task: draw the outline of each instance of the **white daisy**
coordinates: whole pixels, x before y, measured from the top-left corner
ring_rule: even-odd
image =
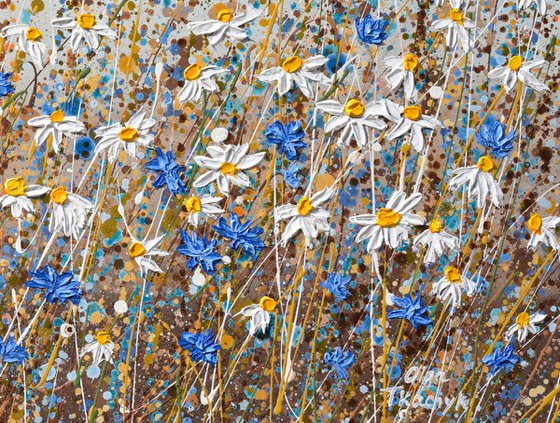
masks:
[[[423,261],[424,264],[430,264],[434,263],[444,254],[449,255],[459,250],[460,243],[458,238],[449,234],[443,230],[443,225],[438,220],[434,220],[430,223],[429,228],[416,237],[413,242],[413,249],[417,251],[423,246],[427,246]]]
[[[99,139],[95,149],[95,155],[107,149],[109,162],[114,162],[118,157],[120,150],[123,149],[132,157],[137,157],[137,144],[141,145],[145,147],[149,146],[153,140],[153,136],[148,131],[156,124],[155,120],[151,118],[145,119],[145,110],[140,110],[133,115],[123,126],[121,123],[116,123],[109,126],[96,129],[95,132],[96,138]]]
[[[452,179],[450,180],[449,187],[451,192],[468,183],[468,197],[477,196],[477,207],[481,208],[485,205],[486,199],[489,196],[492,203],[496,208],[500,208],[503,203],[503,193],[499,185],[498,181],[494,178],[493,173],[497,168],[494,162],[489,156],[482,156],[478,161],[476,166],[462,167],[454,170]]]
[[[110,339],[110,334],[106,331],[99,331],[96,335],[95,341],[90,342],[83,347],[79,356],[82,357],[89,353],[93,353],[93,360],[92,365],[98,365],[104,361],[108,361],[109,363],[113,363],[113,359],[112,356],[114,352],[115,345]]]
[[[461,9],[464,5],[462,0],[450,0],[451,8],[448,17],[446,18],[435,20],[430,27],[435,30],[447,29],[446,44],[451,50],[456,50],[459,41],[464,51],[469,51],[472,47],[472,40],[468,31],[469,28],[474,28],[474,23],[465,17]]]
[[[547,317],[545,314],[537,313],[530,315],[526,312],[522,312],[517,316],[514,324],[509,327],[506,333],[506,339],[508,340],[512,338],[516,333],[517,335],[518,342],[524,342],[528,334],[536,334],[538,330],[536,324],[541,322]]]
[[[330,133],[338,130],[342,130],[337,144],[348,146],[353,137],[361,148],[368,143],[367,129],[372,128],[381,131],[386,128],[386,124],[376,116],[385,116],[387,109],[386,102],[374,102],[366,105],[361,101],[357,99],[349,99],[344,105],[334,100],[327,100],[319,102],[316,105],[320,110],[332,116],[325,125],[325,132]]]
[[[329,212],[319,207],[332,198],[337,190],[328,187],[320,191],[309,197],[305,196],[300,199],[297,204],[289,204],[276,207],[275,212],[275,216],[277,221],[289,220],[282,235],[282,243],[285,246],[289,240],[301,230],[305,237],[307,245],[310,245],[312,240],[316,239],[320,232],[330,232],[330,227],[329,220],[330,216]]]
[[[518,7],[521,11],[522,10],[529,8],[533,2],[536,6],[538,11],[541,15],[545,15],[546,13],[547,5],[546,0],[518,0]]]
[[[399,113],[401,117],[385,136],[386,140],[393,140],[408,134],[410,138],[410,142],[417,152],[421,152],[424,147],[424,138],[423,129],[434,130],[436,127],[442,125],[440,121],[432,117],[423,114],[420,106],[416,105],[411,105],[404,107],[398,106]]]
[[[281,66],[270,68],[263,71],[256,78],[264,82],[277,81],[278,83],[277,88],[280,95],[284,95],[292,89],[295,84],[307,98],[313,97],[313,89],[312,82],[318,82],[327,85],[331,83],[329,78],[328,78],[318,70],[329,60],[325,56],[317,55],[304,60],[297,56],[292,56],[283,60]]]
[[[552,247],[555,251],[560,251],[560,244],[556,232],[556,228],[560,223],[560,217],[548,217],[542,218],[539,214],[535,213],[528,219],[527,226],[531,232],[531,236],[527,248],[531,250],[535,250],[540,242],[548,247]]]
[[[184,85],[178,93],[177,97],[180,102],[193,101],[199,101],[203,91],[211,92],[209,93],[217,92],[219,88],[215,81],[212,78],[220,74],[229,72],[227,70],[216,66],[210,66],[202,67],[195,63],[187,67],[184,71]]]
[[[41,31],[35,27],[24,24],[15,24],[6,26],[0,30],[0,35],[5,38],[12,37],[17,37],[17,42],[18,48],[26,53],[29,57],[34,65],[40,69],[44,67],[47,49],[45,45],[42,41],[43,35]]]
[[[46,187],[38,185],[27,185],[22,177],[13,177],[5,180],[3,186],[3,194],[0,198],[0,208],[10,207],[12,216],[18,220],[22,218],[24,212],[33,213],[35,209],[30,199],[42,196],[49,192],[51,190]]]
[[[417,100],[418,92],[415,86],[414,77],[414,73],[420,69],[420,64],[418,58],[413,54],[409,53],[404,56],[404,58],[400,57],[386,57],[385,62],[391,69],[386,76],[386,78],[389,83],[391,89],[396,90],[402,83],[404,87],[404,93],[405,99],[415,101]]]
[[[131,242],[128,248],[130,257],[134,259],[145,275],[150,270],[161,274],[163,271],[156,263],[155,261],[150,258],[153,256],[166,256],[170,253],[156,248],[160,245],[166,235],[162,235],[149,241],[144,240],[142,241],[137,240],[135,237],[131,236]]]
[[[187,29],[191,30],[196,35],[208,35],[208,44],[212,46],[218,43],[224,38],[228,38],[239,41],[245,40],[248,36],[247,32],[239,27],[260,17],[262,13],[253,9],[248,10],[247,13],[243,13],[236,16],[232,10],[224,7],[217,12],[217,19],[212,19],[204,21],[198,21],[187,23]]]
[[[276,301],[268,296],[263,296],[258,304],[253,304],[244,308],[234,316],[242,315],[251,319],[249,323],[249,334],[252,336],[256,334],[258,329],[265,334],[270,324],[271,319],[270,312],[274,311],[277,305]]]
[[[201,156],[196,156],[194,160],[200,166],[210,170],[197,178],[192,185],[196,188],[202,188],[216,181],[219,190],[223,195],[228,195],[230,191],[230,183],[243,188],[248,188],[251,184],[250,178],[243,171],[250,169],[258,165],[264,158],[266,153],[262,152],[254,154],[247,154],[250,146],[249,144],[236,145],[225,145],[223,148],[219,146],[208,146],[207,151],[211,157]]]
[[[199,225],[200,218],[201,216],[216,217],[222,214],[224,210],[217,206],[222,201],[222,197],[216,197],[206,194],[200,197],[193,195],[185,199],[183,203],[186,208],[188,215],[188,222],[196,227]]]
[[[94,204],[82,197],[67,191],[63,185],[54,189],[50,192],[53,208],[49,225],[49,230],[53,233],[63,227],[64,234],[68,236],[72,235],[76,239],[79,237],[80,233],[86,226],[87,220],[87,216],[94,208]]]
[[[367,248],[368,252],[372,253],[380,249],[383,245],[387,245],[394,249],[400,247],[402,243],[408,239],[409,233],[412,227],[424,224],[425,218],[410,212],[422,201],[422,194],[416,192],[407,199],[405,193],[401,191],[394,191],[385,208],[379,208],[376,214],[367,214],[354,216],[350,218],[350,222],[364,227],[358,233],[356,237],[356,243],[368,239]]]
[[[71,29],[70,43],[73,51],[77,52],[82,45],[88,46],[95,51],[99,46],[101,37],[106,37],[110,39],[117,39],[117,33],[108,27],[109,26],[102,22],[98,22],[94,14],[79,14],[76,19],[70,18],[64,18],[56,19],[51,22],[51,25],[56,28]]]
[[[52,145],[55,152],[59,154],[63,136],[73,138],[78,135],[86,132],[86,127],[76,116],[66,116],[62,110],[57,110],[49,115],[44,115],[32,118],[26,123],[31,126],[40,129],[36,132],[34,140],[35,140],[37,146],[39,146],[46,142],[52,134]]]
[[[454,309],[460,305],[462,294],[465,293],[470,296],[476,291],[476,283],[462,275],[459,269],[454,266],[449,266],[444,269],[444,276],[436,283],[434,285],[432,289],[439,299],[446,300],[451,299],[452,307]]]
[[[543,91],[548,89],[547,85],[539,81],[531,72],[532,70],[543,66],[546,62],[542,60],[525,61],[523,57],[519,55],[515,55],[508,59],[507,65],[494,68],[488,74],[489,79],[501,79],[506,92],[510,92],[516,85],[518,81],[539,92]]]

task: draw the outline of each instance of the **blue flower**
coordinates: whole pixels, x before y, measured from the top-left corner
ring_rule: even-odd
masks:
[[[259,235],[265,231],[259,227],[250,227],[252,222],[248,220],[245,223],[241,224],[239,217],[235,212],[231,216],[229,226],[223,217],[220,217],[217,225],[213,226],[213,229],[220,235],[231,240],[230,247],[236,250],[241,247],[243,252],[252,255],[254,259],[262,249],[267,245],[260,239]]]
[[[476,134],[477,141],[484,147],[490,149],[497,158],[502,158],[507,156],[513,149],[513,142],[515,138],[515,132],[513,131],[506,135],[505,132],[505,126],[497,121],[493,123],[484,123]]]
[[[4,363],[16,363],[20,364],[29,359],[29,355],[25,348],[17,344],[13,337],[10,337],[5,344],[1,338],[0,341],[0,360]]]
[[[485,356],[482,360],[484,364],[490,367],[490,371],[492,375],[496,374],[498,372],[502,371],[509,372],[520,360],[519,356],[514,353],[514,346],[512,342],[508,346],[502,349],[495,347],[491,354]]]
[[[432,321],[428,313],[428,308],[423,303],[421,298],[418,294],[415,299],[412,299],[411,295],[407,294],[404,298],[393,297],[392,299],[393,303],[400,308],[390,311],[386,316],[391,319],[396,318],[409,320],[415,329],[417,329],[422,326],[426,326],[432,324]]]
[[[340,273],[336,274],[330,273],[329,272],[327,281],[320,284],[324,287],[328,289],[331,294],[334,295],[337,301],[341,301],[346,299],[350,294],[349,289],[348,291],[347,286],[352,280],[350,276],[344,277]]]
[[[14,74],[10,73],[4,73],[0,71],[0,97],[5,97],[10,94],[14,93],[15,89],[10,80]]]
[[[381,19],[374,19],[371,15],[367,14],[362,21],[358,16],[355,21],[358,37],[362,41],[368,44],[380,45],[383,41],[387,39],[388,35],[385,31],[388,25],[388,23]]]
[[[326,68],[330,74],[334,74],[346,63],[347,57],[344,53],[341,52],[340,55],[336,50],[330,54],[328,51],[324,51],[323,54],[328,59],[325,65]]]
[[[187,192],[186,185],[179,175],[179,172],[183,172],[185,170],[185,166],[178,164],[174,159],[172,152],[164,153],[162,149],[158,147],[156,150],[156,158],[146,163],[145,168],[153,172],[157,172],[158,173],[151,185],[156,188],[161,188],[167,185],[168,189],[175,195],[183,194]]]
[[[64,272],[58,275],[54,268],[48,265],[42,269],[31,273],[31,280],[26,283],[26,286],[31,288],[46,289],[45,297],[46,301],[50,303],[63,302],[70,301],[74,304],[78,304],[83,294],[80,282],[73,279],[73,272]]]
[[[355,355],[349,351],[345,352],[339,347],[332,351],[324,354],[324,362],[332,367],[336,372],[338,378],[343,379],[348,379],[348,369],[355,361]]]
[[[301,184],[301,179],[299,173],[298,175],[299,169],[299,168],[295,163],[291,163],[288,169],[282,170],[282,173],[284,177],[285,182],[291,187],[294,188],[298,188]]]
[[[276,144],[280,154],[285,154],[289,160],[293,160],[297,159],[298,153],[296,149],[306,147],[306,144],[302,140],[306,133],[303,131],[301,122],[295,121],[289,122],[286,126],[278,120],[268,126],[265,132],[268,142]]]
[[[187,263],[188,268],[192,270],[200,265],[207,274],[211,275],[216,273],[216,264],[221,261],[221,257],[219,253],[214,252],[213,250],[219,242],[216,240],[209,241],[205,236],[199,238],[197,234],[193,232],[190,236],[182,230],[180,233],[184,244],[181,244],[176,251],[190,258]]]
[[[189,351],[191,359],[195,362],[202,361],[214,365],[217,363],[217,351],[221,349],[221,346],[215,342],[213,330],[207,330],[203,332],[194,334],[189,332],[184,332],[180,337],[178,341],[181,348]]]

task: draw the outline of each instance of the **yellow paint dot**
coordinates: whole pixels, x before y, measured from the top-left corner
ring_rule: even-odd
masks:
[[[224,334],[222,337],[221,344],[222,347],[225,351],[233,347],[234,341],[232,336],[228,334]]]
[[[101,322],[102,318],[102,316],[100,312],[98,311],[94,311],[90,316],[90,322],[93,324],[97,324]]]
[[[320,191],[328,187],[330,187],[334,185],[335,180],[333,176],[329,174],[322,174],[318,176],[317,177],[315,181],[315,190]]]

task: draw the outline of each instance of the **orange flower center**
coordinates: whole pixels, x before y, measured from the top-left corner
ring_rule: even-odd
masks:
[[[456,22],[461,25],[465,24],[464,23],[464,16],[460,9],[451,9],[449,13],[449,19],[450,19],[455,22]]]
[[[417,58],[414,54],[407,54],[404,58],[404,69],[407,71],[415,71],[420,68],[419,62]]]
[[[282,63],[282,67],[286,72],[291,73],[298,71],[303,65],[303,61],[297,56],[291,56],[283,61]]]
[[[489,157],[487,156],[483,156],[478,160],[477,165],[477,167],[481,170],[485,172],[490,172],[494,170],[495,168],[495,164],[493,160]]]
[[[25,191],[27,187],[26,183],[22,177],[11,178],[7,179],[4,183],[4,193],[15,197],[25,195]]]
[[[267,296],[263,296],[260,300],[259,304],[262,309],[266,311],[270,312],[274,311],[277,305],[277,302],[273,299]]]
[[[138,136],[138,132],[135,128],[129,127],[124,127],[124,128],[120,130],[119,136],[122,141],[129,142],[134,142]]]
[[[50,114],[50,118],[51,122],[55,123],[59,123],[62,122],[65,117],[65,115],[63,111],[61,110],[56,110],[56,111]]]
[[[196,80],[200,78],[202,69],[199,65],[195,63],[196,64],[192,64],[185,69],[184,74],[185,79],[186,79],[190,81]]]
[[[414,121],[418,121],[422,116],[422,110],[420,106],[415,105],[411,105],[406,107],[405,107],[402,113],[403,116],[410,120]]]
[[[308,197],[303,197],[298,201],[297,208],[298,213],[302,216],[306,216],[313,211],[314,208],[310,201]]]
[[[234,16],[233,11],[227,8],[224,8],[217,12],[217,17],[220,22],[226,23],[232,20],[233,16]]]
[[[539,234],[541,233],[542,221],[542,217],[538,214],[536,213],[532,215],[528,221],[528,227],[530,231],[534,233]]]
[[[518,329],[520,330],[529,325],[530,317],[530,315],[526,312],[521,312],[516,318],[516,324],[518,325]]]
[[[344,110],[346,114],[350,117],[354,118],[358,118],[363,116],[365,112],[365,107],[363,103],[359,100],[355,99],[351,99],[346,102],[346,103],[344,107]]]
[[[94,15],[92,14],[80,14],[77,19],[77,22],[80,27],[88,30],[93,28],[96,24],[96,19]]]
[[[438,220],[434,220],[430,223],[429,228],[432,234],[433,233],[438,233],[442,231],[443,230],[443,226]]]
[[[68,198],[68,194],[64,187],[60,186],[52,190],[50,194],[51,199],[55,202],[62,205],[67,199]]]
[[[133,242],[129,247],[129,253],[132,258],[137,258],[135,257],[143,256],[146,252],[146,250],[144,246],[139,242]]]
[[[221,166],[220,170],[223,175],[228,175],[233,176],[240,171],[236,164],[228,162],[224,162]]]
[[[458,268],[454,266],[449,266],[444,269],[444,273],[447,280],[451,283],[461,283],[462,281],[461,274]]]
[[[28,41],[40,41],[43,36],[42,32],[36,28],[34,27],[28,27],[25,34]]]
[[[402,217],[399,213],[390,208],[380,208],[377,213],[377,224],[384,228],[389,227],[393,227],[397,226],[400,221],[401,221]]]
[[[101,345],[104,345],[109,343],[111,342],[110,338],[110,334],[106,331],[100,331],[96,334],[96,338],[97,342]]]
[[[202,207],[202,204],[200,198],[195,196],[192,196],[185,201],[184,204],[188,212],[194,212],[196,213],[200,211]]]
[[[521,67],[523,63],[523,57],[518,55],[514,55],[509,59],[508,63],[508,67],[513,71],[518,71]]]

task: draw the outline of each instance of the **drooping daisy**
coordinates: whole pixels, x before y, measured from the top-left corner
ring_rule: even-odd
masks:
[[[422,194],[416,193],[407,198],[405,193],[401,191],[394,191],[385,208],[379,208],[376,214],[367,214],[354,216],[350,218],[350,222],[364,227],[357,233],[356,242],[361,242],[367,239],[368,241],[367,248],[368,252],[372,253],[380,249],[383,245],[387,245],[394,249],[400,247],[402,243],[408,239],[409,233],[412,227],[424,224],[425,218],[410,212],[422,201]]]
[[[63,136],[74,138],[78,135],[86,132],[86,126],[75,116],[66,116],[63,110],[59,109],[50,114],[32,118],[27,122],[31,127],[39,128],[35,135],[34,139],[37,146],[41,146],[52,134],[52,146],[56,154],[60,153]]]
[[[540,242],[541,243],[548,247],[552,247],[555,251],[560,251],[560,244],[556,232],[556,228],[560,223],[560,217],[548,217],[542,218],[537,212],[531,216],[527,222],[527,225],[531,233],[531,237],[527,247],[530,250],[535,250]]]
[[[131,235],[131,242],[128,248],[130,257],[134,259],[143,272],[146,273],[150,270],[161,274],[163,271],[151,257],[156,256],[166,256],[170,253],[157,248],[166,236],[164,234],[149,241],[146,240],[140,241]]]
[[[403,107],[399,106],[400,118],[396,123],[396,125],[389,130],[385,136],[386,140],[393,140],[408,134],[410,142],[417,152],[421,152],[424,147],[424,138],[423,129],[434,130],[436,127],[442,125],[440,121],[432,117],[423,114],[421,106],[416,105],[408,105],[410,106]]]
[[[488,74],[489,79],[501,79],[503,86],[508,94],[516,86],[518,81],[539,92],[541,92],[548,89],[547,85],[539,81],[531,72],[532,70],[543,66],[546,62],[543,60],[538,60],[526,61],[521,55],[515,55],[509,58],[507,65],[494,68]]]
[[[313,89],[312,82],[317,82],[329,85],[331,80],[318,70],[328,61],[327,57],[317,55],[304,60],[297,56],[292,56],[283,60],[280,66],[267,69],[257,75],[258,79],[265,82],[276,81],[278,82],[277,88],[280,95],[284,95],[292,89],[295,84],[307,98],[313,97]]]
[[[112,356],[114,351],[115,345],[110,339],[110,335],[106,330],[97,332],[95,340],[85,345],[80,354],[80,357],[82,357],[89,353],[93,353],[93,360],[92,364],[97,366],[104,361],[108,361],[109,363],[113,363],[113,359]]]
[[[529,8],[533,2],[536,6],[538,11],[541,15],[545,15],[547,6],[546,0],[518,0],[518,6],[519,10],[523,10]]]
[[[443,225],[438,220],[434,220],[430,223],[429,228],[416,237],[413,242],[413,249],[417,251],[420,247],[427,246],[423,261],[424,264],[430,264],[434,263],[444,254],[449,255],[459,250],[459,239],[456,237],[449,234],[443,230]]]
[[[25,211],[32,214],[35,210],[30,198],[36,198],[44,195],[50,191],[50,189],[46,187],[38,185],[27,185],[27,184],[22,177],[13,177],[5,180],[3,186],[3,194],[0,198],[0,208],[10,207],[12,216],[18,220],[22,218],[24,210]]]
[[[196,195],[192,195],[186,199],[183,203],[188,214],[188,222],[196,227],[199,225],[200,218],[205,216],[214,218],[220,215],[225,211],[217,206],[222,200],[223,197],[216,197],[206,194],[200,197]]]
[[[41,31],[35,27],[24,24],[15,24],[13,25],[8,25],[0,30],[0,35],[5,38],[12,37],[16,37],[17,46],[20,50],[25,52],[29,57],[34,65],[40,69],[44,67],[46,60],[47,47],[42,41],[43,35]]]
[[[217,19],[212,19],[204,21],[195,21],[187,24],[187,29],[191,30],[196,35],[207,35],[209,45],[214,46],[225,38],[240,41],[245,40],[248,36],[247,32],[240,27],[256,19],[262,15],[262,12],[249,8],[246,13],[242,13],[236,16],[232,10],[224,7],[217,12]]]
[[[119,153],[123,148],[131,157],[137,157],[137,144],[141,145],[145,147],[149,146],[153,140],[153,136],[149,131],[157,122],[151,118],[145,119],[146,111],[140,110],[133,115],[124,125],[120,123],[116,123],[109,126],[96,129],[95,134],[98,141],[95,150],[95,155],[108,149],[108,160],[113,163],[118,157]]]
[[[184,70],[184,84],[177,96],[178,100],[181,102],[199,101],[203,91],[211,93],[219,91],[219,87],[213,79],[215,76],[228,72],[227,70],[216,66],[209,66],[203,67],[196,63],[193,63]]]
[[[94,204],[82,197],[67,191],[64,186],[59,186],[50,192],[53,208],[49,224],[49,230],[53,233],[62,228],[65,235],[68,236],[72,235],[76,239],[79,237],[80,233],[86,226],[88,214],[94,209]]]
[[[465,293],[470,296],[476,291],[476,283],[468,278],[462,275],[459,269],[454,266],[449,266],[444,269],[444,276],[436,283],[434,285],[432,289],[439,299],[441,299],[445,301],[449,299],[451,302],[453,309],[457,308],[461,303],[462,294]]]
[[[461,9],[464,7],[463,0],[450,0],[451,8],[448,17],[446,18],[435,20],[430,27],[435,30],[447,29],[446,44],[451,50],[455,50],[459,42],[464,51],[470,50],[472,46],[472,40],[468,31],[469,28],[474,28],[474,23],[466,17]]]
[[[99,22],[94,14],[82,13],[75,18],[64,18],[56,19],[51,22],[51,25],[56,28],[67,29],[71,29],[70,43],[73,51],[76,53],[82,45],[88,46],[95,51],[100,46],[100,37],[106,37],[110,39],[117,39],[117,33],[111,29],[104,22]]]
[[[271,319],[270,312],[274,311],[277,305],[276,301],[268,296],[265,296],[260,299],[259,304],[253,304],[244,308],[234,316],[242,315],[250,318],[249,327],[249,335],[254,336],[259,329],[260,331],[265,334],[270,324]]]
[[[389,83],[392,90],[396,90],[402,83],[404,87],[404,93],[405,99],[416,101],[418,93],[417,89],[415,88],[414,73],[420,69],[420,64],[418,58],[413,54],[409,53],[402,57],[386,57],[385,62],[391,69],[386,76],[386,78]]]
[[[481,208],[485,205],[488,195],[492,203],[496,208],[500,208],[503,203],[503,193],[499,185],[498,181],[494,178],[493,173],[497,167],[494,162],[489,156],[482,156],[478,161],[476,166],[462,167],[454,170],[452,179],[450,180],[449,187],[451,192],[468,183],[467,191],[469,199],[476,195],[477,199],[477,207]]]
[[[225,145],[223,148],[219,146],[208,146],[206,150],[211,157],[201,156],[196,156],[194,160],[200,166],[209,170],[197,178],[192,185],[196,188],[202,188],[216,181],[219,190],[223,195],[228,195],[230,191],[230,183],[243,188],[248,188],[251,184],[250,178],[243,171],[250,169],[258,165],[264,158],[266,153],[262,152],[254,154],[247,154],[250,147],[249,143],[240,145]]]
[[[509,340],[516,334],[519,342],[524,342],[528,334],[536,334],[538,330],[535,324],[542,322],[546,318],[545,314],[538,313],[530,314],[526,312],[521,312],[516,318],[515,323],[511,325],[508,329],[506,333],[506,339]]]
[[[285,246],[289,240],[301,230],[305,237],[307,245],[310,245],[312,241],[317,238],[320,232],[328,232],[330,228],[329,220],[330,216],[329,212],[319,207],[332,198],[336,191],[334,188],[326,188],[309,197],[305,196],[300,199],[297,204],[289,204],[276,207],[275,214],[277,221],[289,220],[282,235],[282,244]]]
[[[315,105],[322,111],[332,116],[325,125],[325,132],[330,133],[338,130],[342,130],[338,142],[339,145],[348,145],[353,137],[361,148],[368,143],[367,129],[372,128],[382,132],[386,127],[385,123],[376,117],[383,115],[382,106],[377,102],[366,105],[360,100],[354,98],[348,100],[344,105],[334,100],[327,100],[319,102]]]

